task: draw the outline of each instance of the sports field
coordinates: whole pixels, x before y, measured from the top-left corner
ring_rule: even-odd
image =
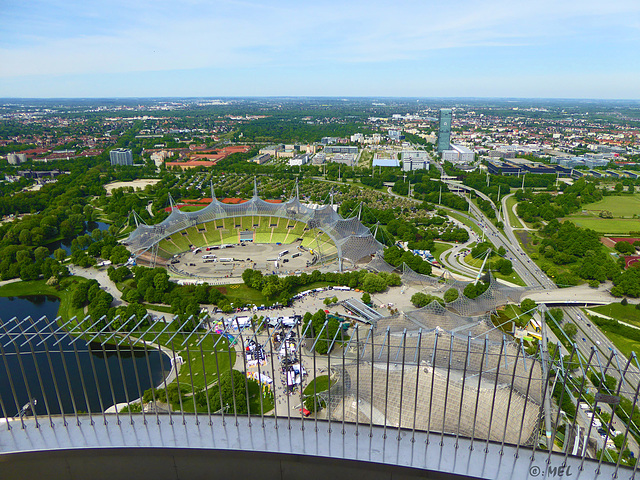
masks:
[[[617,218],[609,219],[605,219],[594,216],[576,215],[574,216],[566,217],[562,220],[568,220],[574,223],[581,228],[588,228],[603,234],[627,234],[631,231],[636,231],[640,230],[640,220],[636,219],[623,219]]]
[[[610,211],[613,215],[614,218],[633,218],[633,215],[640,215],[640,194],[633,194],[635,195],[611,196],[605,197],[600,201],[590,204],[584,205],[582,209],[594,212],[598,215],[600,211]]]

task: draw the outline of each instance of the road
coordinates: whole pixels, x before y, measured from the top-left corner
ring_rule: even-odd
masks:
[[[504,222],[504,234],[494,225],[490,221],[480,209],[470,201],[470,211],[478,221],[478,225],[486,232],[490,240],[497,248],[504,246],[507,251],[505,257],[512,261],[514,268],[528,286],[539,286],[549,293],[556,293],[558,287],[528,256],[521,247],[514,233],[507,214],[497,218]],[[623,376],[619,374],[628,363],[628,359],[616,350],[615,346],[584,314],[577,306],[564,308],[565,316],[564,320],[573,322],[577,326],[576,347],[584,359],[590,358],[592,350],[596,351],[598,356],[597,360],[593,360],[592,364],[600,364],[603,368],[611,357],[611,366],[606,372],[618,380]],[[640,371],[635,364],[629,364],[627,372],[624,377],[631,390],[635,390],[640,380]],[[637,455],[640,449],[634,439],[630,438],[630,447]],[[558,292],[557,298],[571,296],[571,292],[566,289],[562,289],[562,293]],[[474,192],[487,201],[487,196],[469,187],[463,186],[465,190]],[[618,417],[614,415],[614,424],[620,426],[625,424]],[[594,427],[591,434],[594,437],[600,437]],[[506,199],[502,198],[503,206],[502,211],[506,211]],[[606,406],[601,404],[604,411],[611,410]],[[589,422],[584,424],[588,431]],[[461,187],[456,182],[455,186]],[[542,294],[546,292],[537,292]]]

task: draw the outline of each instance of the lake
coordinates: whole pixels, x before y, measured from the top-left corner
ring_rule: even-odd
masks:
[[[46,246],[52,254],[49,256],[53,258],[53,253],[56,249],[61,248],[65,251],[67,255],[71,255],[71,244],[72,238],[54,241],[46,245]],[[91,233],[96,228],[103,231],[108,230],[110,225],[103,222],[85,222],[85,230],[79,235],[83,235],[87,233]]]
[[[36,413],[44,416],[47,412],[47,406],[51,414],[74,413],[73,400],[78,411],[98,413],[116,403],[125,402],[128,394],[130,400],[140,398],[139,392],[160,384],[170,368],[170,358],[156,350],[138,348],[130,349],[128,343],[121,346],[118,352],[114,346],[106,345],[102,348],[99,343],[88,344],[81,339],[71,343],[69,336],[50,336],[58,327],[55,321],[59,305],[59,298],[39,295],[20,297],[0,297],[0,346],[4,350],[0,364],[0,411],[3,416],[14,416],[31,397],[37,400]],[[122,360],[122,372],[118,360],[118,353]],[[22,321],[29,315],[34,321]],[[151,379],[147,365],[147,356],[151,372]],[[37,345],[45,338],[45,343]],[[86,391],[82,387],[83,379]]]

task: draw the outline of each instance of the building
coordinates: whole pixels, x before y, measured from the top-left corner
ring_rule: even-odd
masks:
[[[326,154],[350,154],[357,155],[358,151],[358,147],[354,146],[328,146],[323,149]]]
[[[111,165],[133,165],[133,158],[131,149],[118,148],[110,151],[110,157]]]
[[[327,160],[330,162],[344,164],[348,166],[356,166],[356,155],[352,154],[344,153],[342,154],[337,154]]]
[[[9,153],[7,157],[8,163],[11,165],[18,165],[27,161],[27,157],[26,154],[22,153]]]
[[[273,145],[267,146],[259,150],[260,155],[261,154],[268,154],[272,156],[272,157],[276,157],[278,152],[283,151],[284,149],[284,144],[275,144],[277,145]]]
[[[441,109],[439,115],[439,119],[438,148],[438,152],[443,152],[451,149],[450,142],[451,125],[452,117],[452,109]]]
[[[401,156],[403,171],[411,171],[423,169],[428,170],[430,166],[430,158],[429,154],[425,151],[403,151]]]
[[[405,137],[401,130],[395,129],[389,129],[388,132],[388,136],[391,141],[400,141],[404,139]]]
[[[263,154],[259,154],[252,158],[250,161],[261,165],[269,161],[272,155],[265,153]]]
[[[448,161],[452,163],[465,164],[471,163],[475,160],[475,155],[473,151],[468,148],[463,146],[455,145],[451,144],[449,149],[442,151],[442,161]]]
[[[311,156],[310,154],[301,154],[303,155],[298,155],[292,158],[288,161],[289,166],[300,166],[304,165],[308,163]]]
[[[373,160],[373,167],[399,167],[399,160],[398,160],[394,158],[385,158],[379,157],[376,153],[376,155]]]

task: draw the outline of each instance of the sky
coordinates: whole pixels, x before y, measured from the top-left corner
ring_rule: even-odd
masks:
[[[213,0],[0,0],[0,97],[160,97],[301,96],[486,97],[640,99],[640,0],[427,0],[407,1],[315,0],[227,1]]]

